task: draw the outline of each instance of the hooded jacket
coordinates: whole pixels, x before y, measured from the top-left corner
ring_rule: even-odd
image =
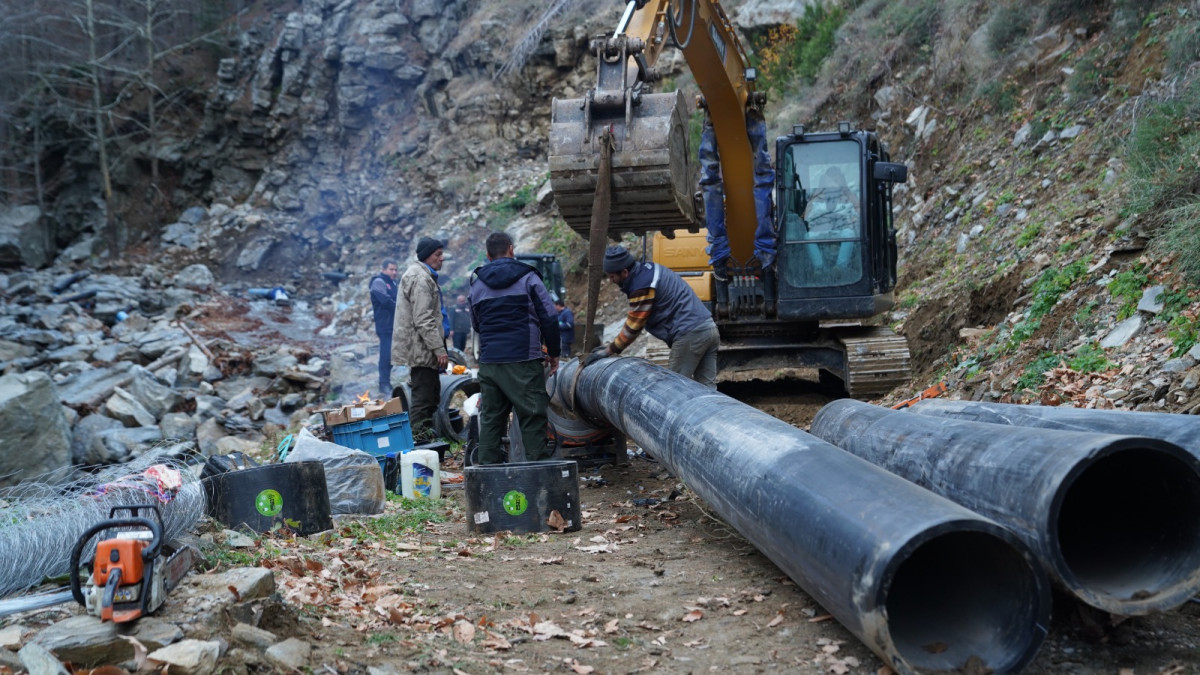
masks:
[[[411,263],[400,278],[393,331],[391,362],[396,365],[437,368],[437,356],[446,353],[444,339],[440,288],[432,271],[425,263],[418,261]]]
[[[383,272],[373,276],[369,283],[369,288],[376,334],[381,336],[392,335],[397,295],[397,282]]]
[[[555,307],[536,269],[512,258],[498,258],[476,269],[472,275],[469,300],[471,311],[472,326],[479,337],[479,363],[516,363],[543,358],[542,344],[550,356],[557,357],[560,353],[560,341]]]

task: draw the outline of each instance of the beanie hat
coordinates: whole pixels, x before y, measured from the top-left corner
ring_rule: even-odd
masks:
[[[429,237],[422,237],[419,241],[416,250],[416,259],[423,262],[437,250],[444,248],[444,244],[437,239]]]
[[[603,271],[606,273],[615,273],[631,267],[635,264],[635,260],[632,254],[628,250],[621,246],[614,245],[607,248],[605,254],[603,264]]]

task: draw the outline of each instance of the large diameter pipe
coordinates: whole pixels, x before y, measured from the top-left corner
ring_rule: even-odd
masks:
[[[995,672],[1015,672],[1032,659],[1046,633],[1050,608],[1049,583],[1025,546],[1005,528],[838,449],[790,425],[674,373],[635,358],[609,358],[581,370],[577,361],[564,364],[549,382],[553,404],[569,412],[619,428],[682,481],[898,673],[953,671],[974,659]]]
[[[1139,615],[1176,607],[1200,590],[1200,461],[1182,448],[1162,440],[1141,437],[1004,426],[915,415],[850,400],[839,400],[824,406],[813,421],[811,433],[1011,528],[1028,543],[1053,579],[1089,605],[1120,615]]]
[[[1179,445],[1200,458],[1200,416],[1152,412],[1084,409],[1065,406],[1057,407],[930,399],[918,403],[910,409],[921,414],[973,421],[1029,427],[1120,434],[1131,434],[1161,439]]]

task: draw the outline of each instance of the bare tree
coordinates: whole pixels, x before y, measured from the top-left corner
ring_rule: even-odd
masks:
[[[114,174],[138,140],[147,144],[151,183],[157,191],[160,178],[159,156],[163,131],[163,105],[171,105],[182,93],[165,86],[166,59],[208,37],[198,33],[195,4],[184,0],[0,0],[0,70],[0,199],[25,200],[31,182],[42,205],[46,201],[42,157],[48,148],[85,144],[93,154],[105,205],[105,234],[110,250],[118,250],[125,240],[119,212]],[[199,11],[223,12],[244,6],[243,0],[204,2]],[[55,129],[52,139],[46,132],[46,121],[52,119]],[[209,23],[217,23],[227,14],[217,13]]]

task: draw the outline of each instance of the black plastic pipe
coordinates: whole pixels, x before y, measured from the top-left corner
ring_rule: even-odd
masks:
[[[851,400],[839,400],[824,406],[813,421],[812,433],[842,448],[1013,529],[1031,547],[1052,578],[1089,605],[1120,615],[1138,615],[1177,607],[1200,590],[1200,461],[1186,450],[1162,440],[1133,436],[1013,427],[916,415]]]
[[[1029,427],[1118,434],[1129,434],[1161,439],[1178,445],[1200,458],[1200,416],[1151,412],[1089,409],[944,400],[921,401],[909,409],[921,414],[973,421]]]
[[[1015,672],[1031,660],[1045,636],[1049,614],[1049,583],[1025,546],[1005,528],[838,449],[786,423],[674,373],[637,358],[608,358],[581,370],[577,361],[567,362],[548,383],[554,407],[619,428],[681,480],[898,673],[957,670],[972,660],[996,672]]]

